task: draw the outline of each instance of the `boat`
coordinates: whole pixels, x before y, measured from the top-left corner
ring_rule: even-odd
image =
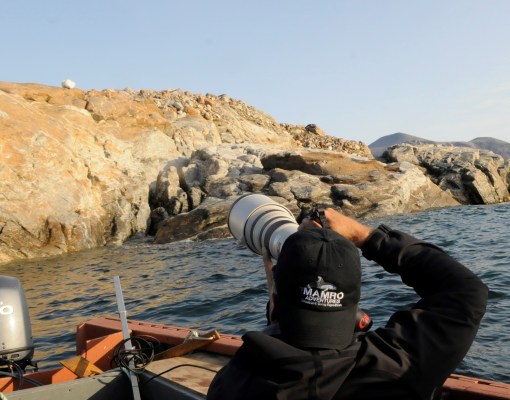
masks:
[[[42,371],[27,372],[23,377],[22,387],[20,387],[20,377],[6,376],[0,377],[0,399],[5,398],[12,400],[41,400],[48,399],[71,400],[91,399],[95,400],[140,399],[153,400],[165,398],[177,400],[192,400],[205,399],[208,387],[215,374],[231,357],[242,343],[240,336],[220,334],[216,331],[209,332],[197,331],[191,329],[141,321],[126,320],[131,341],[142,340],[141,348],[145,342],[155,349],[154,355],[147,359],[142,368],[135,367],[137,378],[134,386],[130,370],[127,366],[120,368],[114,361],[119,355],[120,347],[125,341],[121,318],[113,317],[100,317],[78,324],[76,336],[76,356],[62,361],[60,366]],[[447,380],[442,388],[441,399],[464,400],[483,400],[510,399],[510,384],[453,374]],[[137,389],[139,398],[134,394]]]

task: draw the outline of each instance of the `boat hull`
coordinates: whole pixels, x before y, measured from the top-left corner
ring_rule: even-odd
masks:
[[[72,399],[88,399],[103,400],[129,399],[132,395],[130,382],[127,376],[118,370],[108,371],[114,356],[114,349],[122,340],[121,323],[119,318],[97,318],[81,324],[77,327],[76,345],[77,355],[105,372],[88,378],[80,377],[80,371],[72,370],[65,366],[49,370],[25,375],[30,380],[39,381],[45,386],[11,392],[15,389],[16,381],[9,377],[0,378],[0,392],[10,392],[8,399],[26,400],[47,398]],[[184,355],[151,362],[140,376],[140,391],[143,399],[148,400],[166,398],[189,400],[204,399],[209,385],[216,372],[226,363],[243,342],[238,335],[221,335],[200,350],[190,355]],[[443,385],[442,398],[456,400],[497,400],[510,399],[510,384],[452,374]],[[131,335],[155,338],[162,345],[169,347],[181,345],[188,337],[191,329],[180,327],[130,320],[128,326]],[[63,393],[72,393],[72,397],[65,397]],[[25,378],[25,387],[32,386]],[[38,397],[33,397],[32,393],[38,393]]]

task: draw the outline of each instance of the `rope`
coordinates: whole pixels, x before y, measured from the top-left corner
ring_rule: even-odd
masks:
[[[117,366],[123,368],[136,374],[139,374],[145,371],[146,366],[154,359],[155,352],[154,345],[151,341],[146,340],[150,337],[134,336],[120,342],[115,348],[111,364],[112,362]],[[133,348],[129,350],[124,349],[124,344],[129,340],[133,344]],[[157,341],[155,338],[150,338],[151,339]]]

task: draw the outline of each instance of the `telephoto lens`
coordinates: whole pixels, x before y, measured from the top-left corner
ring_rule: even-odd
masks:
[[[266,248],[273,259],[277,259],[279,255],[284,242],[292,234],[297,231],[299,225],[291,211],[265,195],[256,193],[251,193],[239,197],[233,204],[230,209],[228,216],[228,226],[230,231],[234,238],[243,243],[255,254],[261,255],[264,247]]]

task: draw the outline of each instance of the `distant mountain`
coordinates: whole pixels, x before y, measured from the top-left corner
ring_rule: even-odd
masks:
[[[460,141],[444,142],[438,142],[403,133],[396,133],[391,135],[383,136],[368,146],[375,158],[381,157],[385,150],[389,147],[398,144],[406,143],[413,144],[438,144],[462,147],[468,147],[473,148],[486,149],[500,155],[506,159],[510,159],[510,143],[495,138],[485,137],[476,138],[467,142]]]
[[[500,140],[488,137],[480,137],[472,140],[469,142],[474,144],[477,148],[481,148],[490,150],[497,154],[501,155],[506,159],[510,159],[510,143]]]
[[[392,146],[396,144],[407,143],[416,143],[431,144],[435,142],[428,140],[420,138],[415,136],[402,133],[396,133],[384,136],[380,138],[371,144],[368,145],[374,157],[380,157],[388,147]]]

